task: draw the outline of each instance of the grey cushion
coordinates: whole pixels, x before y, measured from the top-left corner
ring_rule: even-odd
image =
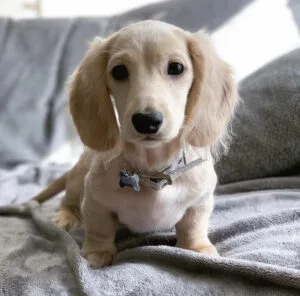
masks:
[[[297,24],[298,28],[300,28],[300,4],[299,0],[289,0],[288,3],[288,4],[293,15],[293,17],[295,21]]]
[[[235,135],[228,155],[223,157],[217,165],[217,169],[220,183],[224,183],[271,176],[296,174],[300,174],[300,48],[290,53],[267,65],[243,81],[240,86],[240,93],[242,100],[241,104],[238,109],[233,125],[233,131]]]

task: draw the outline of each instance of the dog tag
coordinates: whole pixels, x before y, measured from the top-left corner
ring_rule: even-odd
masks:
[[[125,170],[121,170],[120,173],[120,179],[119,184],[121,188],[128,187],[132,188],[133,189],[138,192],[139,190],[140,192],[139,180],[139,176],[136,174],[132,174],[128,172]]]

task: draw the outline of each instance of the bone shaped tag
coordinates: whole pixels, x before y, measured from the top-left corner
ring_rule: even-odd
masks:
[[[119,184],[121,188],[125,187],[129,187],[135,190],[136,191],[140,191],[139,180],[139,176],[136,174],[132,174],[128,172],[125,170],[121,170],[120,173],[120,179]]]

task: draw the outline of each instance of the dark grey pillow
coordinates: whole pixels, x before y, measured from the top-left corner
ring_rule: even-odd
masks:
[[[240,94],[242,101],[238,109],[233,125],[233,131],[235,135],[228,155],[223,157],[217,165],[217,170],[220,184],[250,179],[273,176],[299,174],[300,172],[300,49],[298,49],[272,62],[241,82],[240,87]]]

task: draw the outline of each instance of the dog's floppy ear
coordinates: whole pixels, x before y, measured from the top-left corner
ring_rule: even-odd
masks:
[[[70,82],[69,102],[71,114],[76,127],[82,141],[87,146],[98,151],[106,151],[112,149],[116,144],[119,138],[119,131],[107,84],[106,70],[108,59],[108,41],[104,41],[96,38],[91,44],[89,49],[79,66],[72,76]]]
[[[233,79],[231,70],[228,65],[219,58],[209,39],[208,35],[203,30],[191,35],[188,42],[189,51],[193,66],[194,78],[189,94],[186,110],[186,138],[189,143],[194,146],[211,146],[216,144],[221,140],[227,130],[227,126],[233,114],[238,98],[237,89]]]

